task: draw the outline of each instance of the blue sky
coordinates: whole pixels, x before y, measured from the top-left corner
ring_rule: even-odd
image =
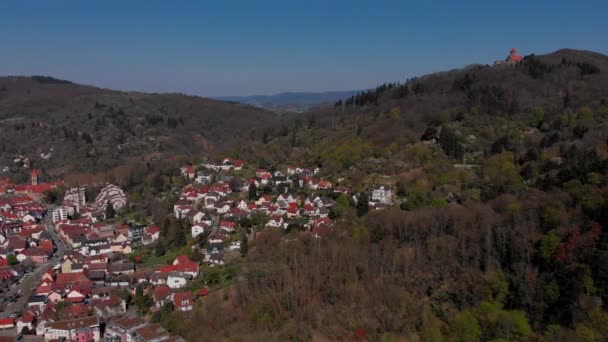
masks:
[[[116,89],[162,92],[181,92],[206,96],[268,94],[286,91],[316,91],[362,89],[386,82],[477,63],[489,63],[505,56],[511,47],[517,47],[522,54],[551,52],[563,47],[586,49],[608,54],[608,1],[420,1],[333,1],[329,0],[237,1],[226,0],[210,1],[49,1],[0,1],[0,75],[49,75],[78,82]]]

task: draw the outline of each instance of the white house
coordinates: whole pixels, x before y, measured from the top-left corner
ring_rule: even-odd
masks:
[[[273,215],[270,220],[267,224],[268,227],[280,228],[283,226],[284,222],[283,218],[281,216]]]
[[[230,205],[229,205],[225,203],[219,203],[214,206],[215,210],[218,214],[223,214],[227,213],[230,209]]]
[[[60,207],[53,210],[52,215],[52,219],[53,223],[59,222],[60,221],[64,221],[68,219],[68,212],[62,207]]]
[[[167,278],[167,284],[170,288],[175,289],[181,288],[185,286],[190,278],[191,278],[191,276],[186,274],[180,273],[170,273]]]
[[[207,225],[203,223],[200,223],[193,226],[192,225],[191,232],[192,238],[196,238],[199,235],[205,232],[205,228]]]
[[[373,204],[373,202],[386,204],[387,205],[391,205],[392,203],[392,191],[387,187],[381,186],[380,188],[373,190],[373,191],[370,198],[370,204]]]

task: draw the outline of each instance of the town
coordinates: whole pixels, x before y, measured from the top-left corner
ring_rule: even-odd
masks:
[[[394,203],[391,187],[379,186],[365,199],[352,193],[347,186],[332,183],[320,176],[321,169],[290,166],[283,170],[254,168],[245,170],[244,161],[226,158],[222,161],[180,166],[179,173],[186,183],[173,206],[173,217],[189,235],[188,253],[170,258],[161,239],[161,222],[118,222],[112,218],[128,206],[126,193],[116,185],[105,184],[94,199],[86,198],[86,185],[68,187],[62,182],[40,183],[38,170],[31,170],[31,184],[12,184],[9,179],[2,180],[0,206],[1,231],[0,240],[0,272],[2,281],[0,326],[2,335],[21,336],[26,340],[107,341],[182,341],[181,337],[173,335],[159,324],[159,313],[169,311],[188,312],[203,304],[210,291],[205,274],[246,254],[248,243],[267,229],[278,229],[285,232],[296,231],[318,239],[331,232],[334,226],[333,209],[341,199],[357,202],[365,200],[370,209],[382,209]],[[59,205],[45,203],[45,196],[50,190],[66,189]],[[158,257],[165,257],[165,264],[146,261],[151,251]]]

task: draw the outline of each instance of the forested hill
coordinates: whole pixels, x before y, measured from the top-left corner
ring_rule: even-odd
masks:
[[[245,331],[252,340],[516,341],[607,341],[608,331],[608,57],[587,51],[563,50],[544,56],[527,56],[519,65],[481,65],[428,75],[396,84],[387,84],[321,110],[283,119],[275,130],[267,132],[261,142],[241,147],[237,152],[254,163],[281,170],[287,165],[321,166],[321,176],[352,191],[347,196],[330,190],[322,194],[336,199],[330,214],[336,225],[332,232],[317,240],[305,232],[267,229],[250,242],[247,257],[222,269],[234,282],[216,281],[206,305],[193,313],[191,324],[175,320],[171,326],[195,341],[197,336],[214,336],[214,340],[240,339]],[[392,207],[374,211],[368,205],[368,196],[381,185],[391,187],[395,195]],[[306,199],[311,191],[294,186],[289,191]]]
[[[35,76],[31,77],[0,77],[0,149],[1,153],[0,166],[14,166],[12,160],[21,155],[35,161],[37,166],[48,172],[76,170],[94,171],[107,169],[133,159],[152,159],[178,155],[200,154],[238,144],[253,138],[259,138],[263,129],[273,122],[276,114],[250,106],[178,94],[155,94],[115,91],[77,84],[48,77]],[[50,155],[48,159],[41,158],[41,154]]]
[[[562,119],[575,118],[581,107],[597,108],[604,107],[608,98],[608,57],[594,52],[564,49],[547,55],[526,57],[519,65],[473,65],[465,68],[430,74],[398,83],[386,84],[338,102],[333,106],[325,106],[301,115],[286,116],[269,136],[275,137],[276,147],[263,149],[255,148],[247,152],[263,154],[272,149],[281,151],[274,154],[277,162],[305,159],[309,162],[320,162],[336,170],[372,158],[394,171],[399,168],[404,156],[400,154],[407,145],[417,142],[427,129],[430,136],[443,126],[458,130],[461,146],[470,152],[488,149],[504,131],[487,132],[501,121],[509,121],[511,129],[536,128],[546,132],[556,133]],[[588,127],[593,131],[596,127]]]

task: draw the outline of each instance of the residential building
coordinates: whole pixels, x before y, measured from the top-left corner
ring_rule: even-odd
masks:
[[[126,315],[111,322],[107,325],[105,331],[104,338],[109,339],[113,341],[120,342],[132,342],[131,334],[136,330],[145,326],[146,324],[142,319],[134,315]]]
[[[47,323],[44,334],[45,341],[62,339],[80,341],[100,341],[100,322],[98,316],[89,316],[86,317],[68,320],[63,320]]]
[[[106,208],[107,204],[110,203],[116,211],[121,210],[126,204],[127,198],[123,190],[117,186],[112,184],[109,184],[103,188],[98,195],[95,200],[96,205],[98,209],[102,210]]]

